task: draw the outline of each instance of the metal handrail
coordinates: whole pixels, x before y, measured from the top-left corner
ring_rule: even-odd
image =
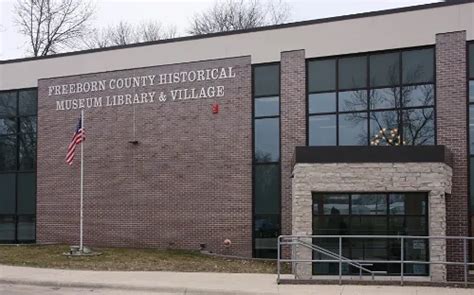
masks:
[[[296,239],[299,244],[311,249],[317,252],[335,259],[338,261],[344,262],[359,269],[359,270],[367,272],[371,274],[373,281],[374,279],[374,272],[366,268],[360,264],[356,262],[355,262],[348,258],[330,251],[322,247],[302,241],[300,239]]]
[[[460,265],[464,266],[464,285],[468,286],[468,266],[474,266],[474,262],[468,263],[468,241],[474,241],[474,237],[446,236],[406,236],[374,235],[282,235],[278,237],[277,258],[277,282],[280,282],[281,267],[279,263],[288,262],[296,263],[301,262],[339,262],[339,283],[342,284],[342,263],[346,263],[360,269],[364,264],[369,263],[374,264],[378,263],[391,264],[401,264],[400,282],[402,286],[404,283],[404,264],[415,264],[434,265],[438,264],[445,265]],[[421,239],[429,241],[434,240],[462,240],[464,257],[462,262],[444,261],[432,261],[430,256],[428,261],[423,260],[419,261],[405,260],[405,241],[412,239]],[[352,259],[342,256],[342,239],[393,239],[400,240],[400,260],[368,260]],[[281,246],[286,245],[295,245],[298,244],[304,246],[336,260],[310,259],[294,259],[294,256],[289,259],[281,259]],[[339,239],[339,254],[330,251],[324,248],[314,244],[302,241],[303,237],[304,239],[325,238]],[[377,272],[366,269],[372,276],[372,280]],[[363,275],[361,270],[360,277]]]

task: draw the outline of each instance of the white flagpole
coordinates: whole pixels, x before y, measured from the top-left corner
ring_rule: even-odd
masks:
[[[79,250],[82,254],[83,250],[83,179],[84,169],[83,165],[84,159],[83,161],[84,151],[84,138],[82,138],[81,143],[81,159],[80,180],[80,241]],[[84,133],[84,111],[82,108],[81,113],[81,123],[82,133],[82,137]]]

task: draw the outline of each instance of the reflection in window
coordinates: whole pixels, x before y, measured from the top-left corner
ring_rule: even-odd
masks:
[[[12,136],[1,136],[0,139],[0,171],[3,171],[16,170],[16,135]]]
[[[17,133],[17,123],[16,118],[0,118],[0,136],[3,135],[13,134]]]
[[[255,185],[254,226],[255,248],[256,254],[260,257],[274,257],[277,245],[276,244],[276,238],[278,237],[280,230],[280,203],[279,174],[280,172],[278,164],[270,164],[266,165],[255,165]]]
[[[36,90],[24,90],[19,92],[19,115],[23,116],[28,115],[32,116],[31,115],[35,116],[37,113],[37,97]]]
[[[469,59],[469,77],[474,80],[474,44],[470,44],[469,47]]]
[[[19,159],[20,165],[19,170],[31,170],[35,168],[36,160],[36,134],[30,134],[25,134],[18,137],[19,143]]]
[[[17,92],[15,91],[11,91],[9,92],[0,92],[0,117],[12,117],[17,115]]]
[[[270,164],[268,165],[257,165],[255,168],[255,212],[258,214],[277,214],[279,211],[279,197],[280,192],[279,187],[279,173],[280,173],[278,164]]]
[[[336,59],[326,59],[324,60],[317,60],[308,62],[308,78],[309,92],[335,91],[336,87]]]
[[[350,89],[365,88],[367,85],[367,57],[363,56],[354,57],[342,58],[339,59],[339,89]]]
[[[402,54],[403,74],[403,84],[424,83],[430,83],[434,81],[434,51],[431,47],[426,49],[404,51]]]
[[[253,67],[254,111],[254,120],[253,183],[253,195],[254,203],[253,212],[254,244],[253,251],[255,257],[268,258],[276,258],[277,250],[277,238],[280,233],[280,170],[279,166],[280,156],[280,132],[279,128],[280,120],[280,101],[279,97],[280,91],[280,68],[279,64],[266,64]]]
[[[35,239],[35,223],[36,219],[34,216],[30,215],[25,215],[27,216],[18,216],[17,235],[17,239],[22,242],[29,241],[34,241]]]
[[[5,174],[0,174],[0,214],[14,214],[15,212],[16,201],[15,197],[16,193],[16,177],[14,173],[9,173]]]
[[[353,91],[339,92],[339,112],[354,111],[367,110],[367,91],[365,90],[356,90],[358,91]]]
[[[36,125],[37,123],[36,118],[35,116],[31,116],[29,117],[20,117],[20,132],[23,133],[36,133]]]
[[[313,214],[328,215],[345,215],[349,214],[349,195],[343,194],[313,194]]]
[[[468,76],[470,80],[468,86],[469,100],[469,125],[470,157],[469,166],[470,183],[469,188],[470,200],[471,236],[474,236],[474,43],[468,44]],[[474,246],[471,246],[471,262],[474,261]]]
[[[381,109],[388,109],[397,108],[400,106],[399,99],[400,92],[398,87],[392,87],[392,88],[370,89],[370,109],[374,110]]]
[[[405,213],[405,194],[390,194],[389,199],[389,210],[390,214],[395,215],[404,215]]]
[[[274,162],[279,161],[279,118],[266,118],[264,119],[255,119],[255,160],[258,162]]]
[[[470,148],[470,154],[473,155],[474,153],[474,105],[471,104],[469,107],[469,130]]]
[[[355,146],[362,145],[367,145],[367,113],[363,112],[361,113],[357,113],[341,114],[339,117],[339,145]]]
[[[37,95],[36,89],[0,92],[0,241],[12,243],[34,242],[35,238],[36,189],[35,177],[36,155],[36,131]]]
[[[336,145],[336,115],[323,115],[321,116],[310,116],[309,121],[309,127],[311,131],[309,138],[310,145],[315,146],[332,146]]]
[[[435,119],[434,48],[428,48],[392,51],[390,52],[308,61],[308,145],[357,145],[361,144],[380,145],[435,145]],[[331,93],[321,93],[322,88],[318,88],[317,81],[322,80],[326,72],[332,73],[337,72],[338,78],[331,89]],[[365,120],[369,121],[369,128],[365,127],[367,134],[362,136]],[[338,138],[328,132],[339,132]],[[323,113],[326,115],[316,118],[315,115]],[[352,137],[350,132],[356,133]],[[367,114],[361,113],[368,110]],[[336,96],[337,102],[333,101]]]
[[[309,97],[309,113],[311,114],[316,113],[320,113],[335,112],[336,110],[336,93],[319,93],[315,94],[310,94]]]
[[[0,241],[7,241],[7,242],[16,240],[15,239],[15,220],[14,216],[8,215],[4,216],[0,215]]]
[[[432,108],[423,108],[421,109],[412,109],[403,111],[403,138],[405,145],[434,145],[434,112]]]
[[[430,106],[434,105],[434,85],[430,84],[425,85],[419,85],[404,87],[402,89],[402,103],[404,107]]]
[[[428,235],[427,210],[427,193],[349,193],[345,194],[331,193],[313,193],[313,234],[318,235],[409,235],[424,236]],[[343,241],[342,254],[352,259],[362,259],[399,260],[401,256],[401,250],[400,239],[370,238],[358,239],[354,238]],[[404,247],[405,257],[411,260],[426,261],[428,257],[428,243],[422,239],[406,239]],[[335,274],[339,272],[338,263],[315,263],[313,267],[314,274]],[[316,238],[312,241],[322,247],[336,253],[339,251],[339,242],[337,238]],[[399,266],[388,264],[375,264],[367,267],[372,270],[384,271],[390,274],[400,274],[401,270]],[[417,267],[422,264],[407,264],[404,270],[407,275],[428,275],[428,269]],[[358,274],[359,269],[345,268],[341,270],[345,274]],[[318,256],[314,259],[330,259]]]
[[[401,144],[401,137],[399,133],[400,127],[400,119],[398,111],[381,111],[379,112],[370,112],[370,141],[371,145],[381,146],[382,145],[395,146]]]
[[[277,96],[274,96],[270,97],[264,97],[256,98],[255,101],[255,117],[276,116],[280,115],[279,114],[279,97]]]
[[[279,95],[280,86],[279,71],[279,64],[273,64],[269,65],[263,65],[254,67],[254,97],[263,96],[270,96]]]
[[[360,194],[362,195],[353,194],[351,200],[352,210],[352,214],[363,215],[385,215],[387,210],[386,195],[384,194]]]
[[[17,212],[20,214],[35,214],[36,208],[36,204],[35,200],[36,196],[36,177],[34,173],[18,173],[18,205]]]
[[[474,102],[474,80],[469,82],[469,102]]]
[[[399,85],[400,77],[400,59],[398,51],[393,53],[389,53],[372,55],[370,57],[370,87],[382,87]]]

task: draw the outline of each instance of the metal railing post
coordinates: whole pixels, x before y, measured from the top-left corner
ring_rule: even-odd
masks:
[[[279,285],[280,281],[280,250],[281,245],[280,242],[280,237],[281,239],[280,235],[277,239],[277,282]]]
[[[339,237],[339,268],[339,283],[341,286],[342,282],[342,237]]]
[[[468,284],[468,276],[467,253],[467,239],[465,238],[463,238],[463,243],[464,267],[464,284],[466,288]]]
[[[401,263],[401,284],[403,287],[404,283],[404,249],[404,239],[405,238],[401,237],[401,259],[400,257]]]

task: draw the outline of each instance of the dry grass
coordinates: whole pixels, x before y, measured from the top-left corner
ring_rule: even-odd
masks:
[[[145,271],[172,271],[195,272],[222,272],[245,273],[276,273],[276,263],[268,261],[259,261],[232,259],[207,256],[194,251],[172,250],[140,249],[114,248],[94,248],[94,250],[103,253],[99,256],[87,257],[69,257],[62,255],[69,250],[68,246],[50,245],[30,245],[28,246],[0,246],[0,264],[22,266],[67,269],[102,270]]]

